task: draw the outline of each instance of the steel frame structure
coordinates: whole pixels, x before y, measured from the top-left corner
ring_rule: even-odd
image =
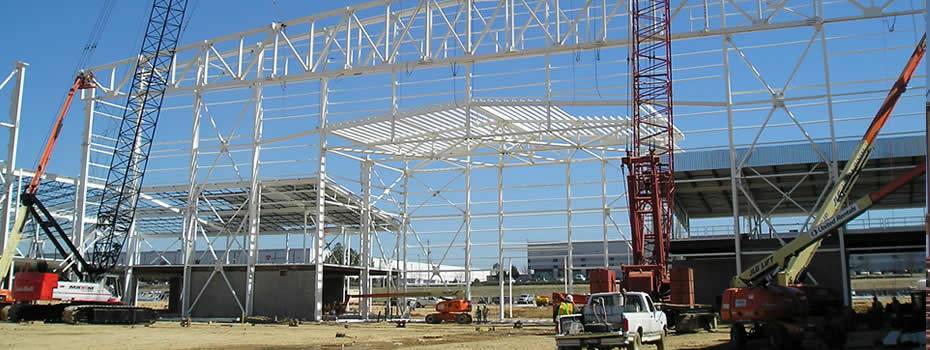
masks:
[[[476,271],[524,257],[525,241],[602,238],[606,252],[597,256],[577,256],[568,248],[566,274],[617,263],[608,260],[607,240],[628,238],[620,162],[630,142],[627,57],[630,25],[626,2],[545,0],[420,0],[403,7],[399,1],[374,1],[189,44],[178,48],[161,120],[177,127],[168,137],[156,136],[146,186],[178,185],[178,173],[187,175],[183,201],[160,204],[185,220],[172,237],[134,232],[129,246],[136,256],[140,249],[173,250],[165,241],[180,243],[185,274],[183,311],[188,315],[197,297],[188,280],[197,245],[212,250],[244,249],[248,276],[246,295],[229,298],[251,315],[257,248],[290,237],[288,232],[263,232],[263,213],[296,207],[306,222],[289,229],[312,238],[312,262],[324,259],[327,242],[341,240],[362,250],[363,268],[371,268],[376,260],[399,273],[400,278],[389,281],[390,288],[407,289],[406,273],[440,273],[457,264],[469,281]],[[776,206],[792,205],[792,187],[801,187],[812,174],[827,172],[835,178],[837,149],[821,151],[823,163],[804,174],[788,174],[789,185],[753,173],[747,155],[738,159],[735,148],[765,144],[832,142],[854,134],[868,113],[856,113],[881,101],[881,88],[893,77],[867,76],[848,67],[876,57],[897,60],[896,53],[919,38],[923,23],[899,21],[897,31],[889,32],[883,21],[924,15],[925,7],[903,0],[892,0],[873,6],[856,1],[679,1],[671,1],[671,36],[674,52],[676,125],[687,138],[676,142],[682,149],[727,149],[731,172],[706,181],[727,186],[733,214],[731,229],[738,246],[741,233],[783,232],[772,212]],[[87,213],[94,208],[93,186],[107,167],[96,161],[113,151],[109,133],[132,70],[132,58],[90,68],[101,88],[83,95],[85,119],[80,175],[76,180],[75,213]],[[357,230],[327,216],[328,207],[347,205],[325,195],[295,200],[262,185],[266,181],[293,177],[313,179],[320,194],[338,182],[359,197]],[[216,196],[202,195],[213,183],[227,181],[243,184],[249,196],[239,207],[223,209]],[[784,195],[778,203],[755,203],[744,186],[760,179]],[[924,115],[911,107],[927,86],[913,86],[892,119],[906,123]],[[398,228],[380,226],[365,213],[375,206],[397,218]],[[74,214],[75,234],[85,248],[95,241],[82,231],[94,218]],[[203,222],[213,210],[226,211],[236,227],[213,227]],[[317,320],[321,318],[322,269],[316,269]],[[429,271],[406,269],[408,260],[428,263]],[[766,60],[766,50],[780,50],[778,63]],[[849,40],[860,40],[867,48],[848,50]],[[892,127],[892,134],[920,133]],[[586,257],[594,262],[585,266],[573,266]],[[812,208],[801,207],[798,216],[807,216]],[[467,296],[472,296],[471,283],[463,283]],[[215,265],[220,276],[225,261]],[[774,69],[791,61],[790,69]],[[776,111],[786,120],[775,122]]]
[[[10,99],[8,120],[0,121],[0,126],[8,130],[8,139],[6,152],[6,157],[3,162],[3,174],[2,179],[3,191],[0,195],[2,199],[2,209],[0,209],[0,224],[4,231],[0,236],[0,249],[6,249],[8,237],[6,228],[12,224],[12,214],[14,206],[14,196],[10,195],[21,188],[21,182],[19,187],[13,186],[17,183],[13,171],[17,165],[17,153],[19,138],[19,133],[26,74],[27,63],[18,60],[12,69],[0,83],[0,92],[9,91]],[[0,283],[0,287],[11,289],[13,278],[13,270],[11,267],[6,276],[0,276],[0,279],[6,279],[6,284]]]

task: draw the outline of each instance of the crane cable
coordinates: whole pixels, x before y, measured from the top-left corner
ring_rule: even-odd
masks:
[[[114,0],[105,0],[100,10],[93,26],[82,49],[82,54],[79,59],[74,70],[75,74],[88,63],[92,59],[105,30],[109,22],[114,6]]]
[[[108,24],[115,4],[114,0],[105,0],[99,12],[92,28],[82,49],[82,53],[72,70],[72,77],[76,77],[78,73],[92,58],[100,40]],[[49,121],[46,130],[45,138],[48,139],[53,131],[52,129],[55,119]],[[40,160],[38,156],[34,161],[32,169],[36,169]],[[62,101],[59,106],[63,105],[67,98],[67,94],[62,97]]]

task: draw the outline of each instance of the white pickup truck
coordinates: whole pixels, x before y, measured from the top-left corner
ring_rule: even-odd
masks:
[[[659,350],[663,350],[668,327],[665,313],[657,309],[648,294],[637,292],[615,292],[611,293],[599,293],[591,295],[579,314],[559,316],[559,333],[556,337],[556,344],[559,350],[571,350],[585,348],[610,348],[617,347],[630,350],[640,350],[643,344],[655,344]]]

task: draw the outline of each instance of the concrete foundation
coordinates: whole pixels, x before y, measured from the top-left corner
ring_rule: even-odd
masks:
[[[263,316],[281,319],[289,318],[312,319],[314,314],[315,265],[301,264],[261,265],[256,267],[254,309],[253,316]],[[199,266],[192,269],[191,274],[192,307],[191,316],[195,318],[238,318],[244,315],[239,305],[245,305],[245,285],[246,273],[245,266],[224,266],[222,274],[211,266]],[[169,306],[164,316],[179,316],[181,268],[173,266],[136,267],[136,275],[138,279],[150,280],[154,279],[169,281]],[[325,312],[327,304],[341,304],[345,298],[344,280],[345,276],[358,276],[358,268],[350,267],[335,267],[325,266],[324,271],[323,303]]]

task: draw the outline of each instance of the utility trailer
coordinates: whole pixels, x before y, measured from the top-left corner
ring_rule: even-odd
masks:
[[[677,304],[657,302],[656,306],[665,313],[668,320],[669,329],[678,333],[691,333],[699,331],[703,329],[708,332],[713,332],[717,329],[719,316],[712,305],[700,304],[695,304],[691,305],[685,304]]]

